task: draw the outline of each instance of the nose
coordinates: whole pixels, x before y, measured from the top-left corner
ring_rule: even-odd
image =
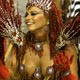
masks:
[[[25,18],[27,19],[25,20],[29,20],[33,18],[32,17],[29,13]]]

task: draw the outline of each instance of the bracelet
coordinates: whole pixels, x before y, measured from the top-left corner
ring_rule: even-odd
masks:
[[[70,75],[71,71],[69,70],[62,72],[63,77],[64,76],[66,76]]]

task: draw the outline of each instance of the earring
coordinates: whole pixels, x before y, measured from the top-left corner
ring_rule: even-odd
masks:
[[[45,31],[48,32],[49,32],[49,21],[47,21],[46,26],[44,28]]]

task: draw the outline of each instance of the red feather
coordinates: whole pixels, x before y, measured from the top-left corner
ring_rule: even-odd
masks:
[[[7,68],[6,69],[5,65],[1,65],[0,68],[0,78],[4,79],[8,79],[9,77],[9,72]]]

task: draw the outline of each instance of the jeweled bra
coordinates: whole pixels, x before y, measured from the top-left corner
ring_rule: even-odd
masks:
[[[20,69],[19,67],[20,71],[19,69],[18,71],[13,74],[15,74],[13,78],[13,76],[10,76],[9,80],[55,80],[54,77],[55,79],[54,74],[54,67],[53,66],[49,66],[46,70],[46,75],[44,77],[41,72],[41,68],[39,67],[36,68],[35,71],[31,77],[28,77],[27,72],[25,72],[25,68],[24,64],[21,64]]]

